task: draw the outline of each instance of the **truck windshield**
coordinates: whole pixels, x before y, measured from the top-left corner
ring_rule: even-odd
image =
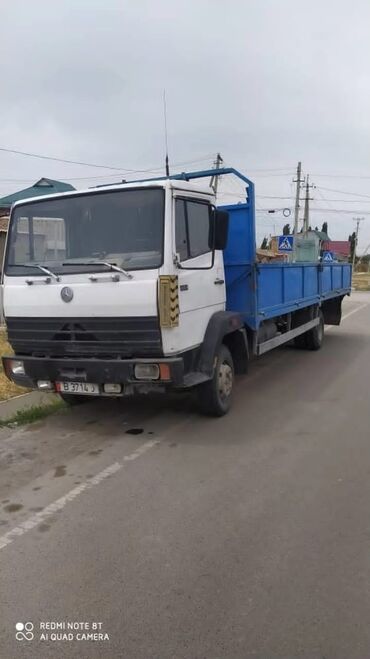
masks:
[[[106,267],[103,262],[128,270],[133,270],[157,268],[163,263],[164,190],[152,188],[99,192],[33,202],[15,208],[12,214],[8,244],[5,271],[9,275],[30,274],[30,266],[35,265],[35,275],[43,276],[38,266],[48,267],[55,273],[89,272]]]

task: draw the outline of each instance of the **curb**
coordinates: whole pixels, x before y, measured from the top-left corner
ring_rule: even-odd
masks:
[[[50,393],[35,391],[20,395],[0,402],[0,419],[2,420],[7,419],[15,415],[18,411],[28,409],[37,406],[46,406],[59,399],[58,395],[51,392]]]

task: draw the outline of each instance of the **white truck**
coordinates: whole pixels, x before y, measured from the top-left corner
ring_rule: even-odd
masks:
[[[161,179],[126,183],[23,200],[12,208],[3,272],[3,304],[9,340],[16,354],[2,357],[7,376],[18,384],[46,391],[56,391],[72,405],[94,396],[125,396],[130,394],[195,388],[202,411],[214,415],[224,415],[230,408],[235,373],[246,373],[251,354],[257,355],[293,339],[299,347],[318,349],[322,344],[324,323],[340,324],[342,297],[350,292],[351,267],[347,264],[257,264],[255,257],[254,187],[250,180],[235,170],[226,168],[178,175]],[[194,183],[195,179],[228,174],[237,175],[246,184],[246,202],[216,209],[213,189]]]

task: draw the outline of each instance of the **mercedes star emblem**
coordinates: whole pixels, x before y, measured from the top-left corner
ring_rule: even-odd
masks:
[[[61,297],[64,302],[69,302],[73,299],[73,295],[74,295],[73,291],[70,287],[66,286],[67,287],[63,287],[61,291]]]

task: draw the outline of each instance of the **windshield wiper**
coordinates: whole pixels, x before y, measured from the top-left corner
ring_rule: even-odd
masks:
[[[133,278],[132,274],[120,267],[114,264],[105,261],[99,260],[90,260],[92,261],[76,262],[77,261],[63,262],[62,265],[65,266],[72,266],[77,265],[75,266],[94,265],[102,265],[107,267],[111,270],[119,272],[125,275],[129,279]]]
[[[27,264],[21,263],[23,264],[9,264],[10,266],[32,268],[37,268],[43,272],[45,274],[59,282],[60,280],[60,276],[54,273],[48,268],[35,263],[36,264]]]

